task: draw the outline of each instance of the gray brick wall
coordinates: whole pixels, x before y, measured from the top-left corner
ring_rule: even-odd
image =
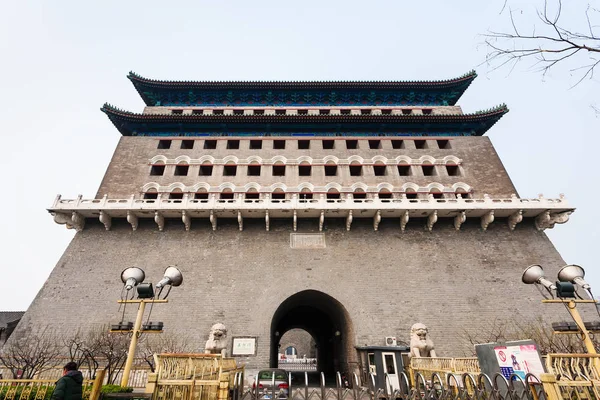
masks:
[[[351,320],[350,337],[345,338],[351,362],[353,345],[384,345],[384,336],[396,336],[408,342],[410,326],[418,321],[428,325],[440,356],[460,356],[466,354],[460,338],[465,329],[476,329],[495,320],[528,320],[540,316],[552,320],[569,319],[563,307],[540,304],[541,296],[534,288],[520,283],[521,273],[526,266],[537,262],[546,266],[551,277],[564,262],[544,233],[537,231],[528,220],[511,232],[502,220],[495,221],[486,232],[481,231],[477,221],[469,220],[461,231],[455,231],[450,220],[440,220],[432,232],[425,231],[423,221],[411,220],[407,232],[400,233],[397,220],[383,220],[379,232],[374,232],[370,223],[355,222],[350,232],[345,231],[342,221],[330,219],[325,223],[326,248],[315,250],[290,249],[291,221],[273,221],[270,232],[266,232],[262,221],[249,221],[241,233],[233,221],[220,223],[219,231],[213,232],[207,221],[194,222],[194,228],[187,233],[179,223],[169,219],[164,232],[159,232],[153,222],[143,220],[135,233],[125,221],[115,220],[111,232],[95,221],[88,221],[86,229],[76,235],[23,318],[16,334],[48,325],[63,333],[118,321],[120,317],[116,301],[121,291],[120,273],[125,267],[138,266],[144,269],[149,281],[156,283],[167,265],[175,264],[184,272],[184,284],[172,291],[168,304],[154,305],[152,321],[164,321],[166,331],[184,332],[196,340],[198,349],[202,349],[211,325],[218,321],[227,325],[230,336],[257,336],[257,356],[244,358],[249,371],[268,365],[272,317],[280,304],[294,293],[310,289],[329,294],[343,305]],[[318,232],[316,220],[301,220],[298,232]],[[127,320],[134,320],[135,310],[132,305],[126,309]]]

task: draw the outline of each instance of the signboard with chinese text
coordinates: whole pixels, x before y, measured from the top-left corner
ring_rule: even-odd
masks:
[[[256,337],[234,337],[232,343],[232,356],[252,356],[256,355]]]

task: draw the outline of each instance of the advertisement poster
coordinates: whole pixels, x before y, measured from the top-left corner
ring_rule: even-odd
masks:
[[[543,365],[536,347],[533,343],[529,345],[505,346],[498,346],[494,348],[499,367],[503,376],[509,379],[512,374],[515,374],[524,380],[526,375],[529,373],[535,375],[539,380],[540,374],[544,373]]]

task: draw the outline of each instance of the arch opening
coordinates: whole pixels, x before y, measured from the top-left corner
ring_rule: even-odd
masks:
[[[279,353],[286,349],[280,346],[288,344],[284,341],[287,332],[297,330],[304,330],[311,336],[315,346],[314,354],[317,361],[317,371],[325,373],[326,376],[333,376],[335,372],[351,372],[356,364],[356,354],[353,330],[348,312],[340,302],[325,293],[313,290],[307,290],[297,293],[282,302],[274,314],[271,324],[270,368],[279,368]]]

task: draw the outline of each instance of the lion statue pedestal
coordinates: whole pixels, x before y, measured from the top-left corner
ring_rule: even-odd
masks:
[[[217,323],[212,326],[210,331],[209,336],[204,349],[206,354],[221,354],[223,358],[226,356],[227,338],[227,330],[225,325],[221,323]]]
[[[410,351],[410,357],[437,357],[434,349],[434,345],[431,339],[429,338],[428,329],[424,324],[420,323],[415,323],[411,328]]]

